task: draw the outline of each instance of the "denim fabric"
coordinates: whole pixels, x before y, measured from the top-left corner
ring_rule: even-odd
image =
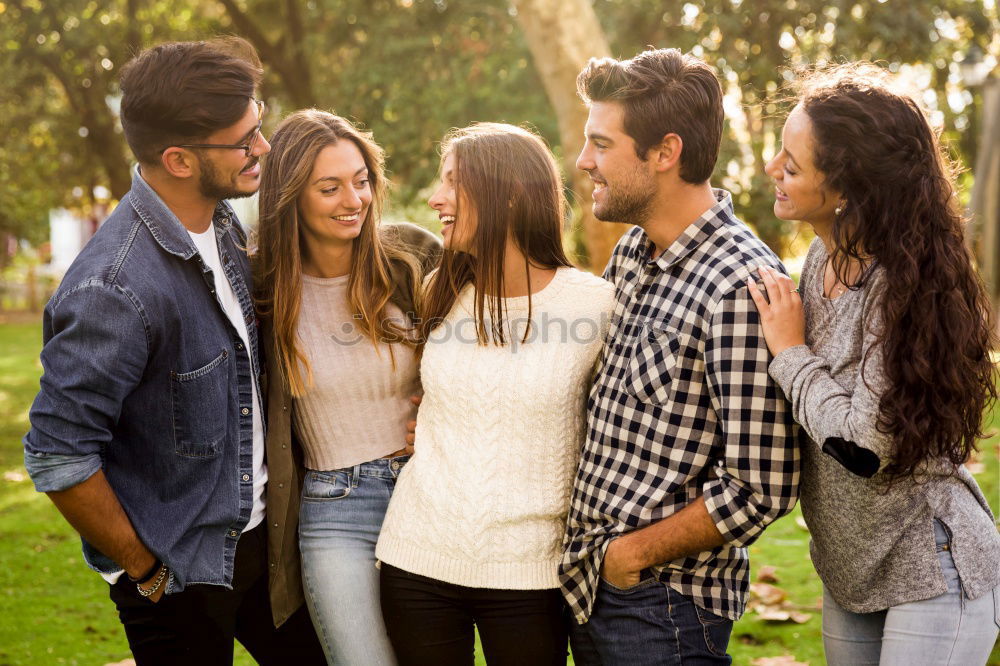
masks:
[[[690,666],[727,665],[733,663],[726,652],[733,624],[731,620],[714,614],[699,607],[689,598],[649,575],[631,588],[620,589],[600,578],[593,612],[588,621],[581,625],[572,621],[570,625],[570,640],[574,661],[577,666],[653,666]]]
[[[953,560],[948,533],[938,520],[934,520],[934,527],[938,558],[948,591],[930,599],[900,604],[884,611],[862,614],[850,612],[839,606],[828,591],[824,591],[823,612],[824,649],[829,666],[912,666],[922,664],[941,666],[983,666],[987,661],[1000,629],[1000,586],[974,600],[965,598]]]
[[[252,429],[252,382],[259,371],[256,328],[249,288],[250,270],[244,251],[245,236],[230,206],[220,202],[214,215],[221,262],[246,317],[251,347],[248,351],[217,300],[212,272],[206,267],[182,224],[136,171],[130,191],[71,266],[44,312],[41,389],[30,411],[31,429],[24,438],[25,466],[40,492],[59,491],[73,486],[102,470],[144,544],[172,570],[166,593],[178,592],[191,583],[231,584],[237,540],[251,515],[253,499]],[[84,558],[97,571],[112,572],[121,568],[84,541]]]
[[[396,664],[380,608],[379,572],[376,567],[375,548],[386,510],[399,473],[409,457],[401,456],[391,459],[384,458],[335,471],[306,471],[299,515],[299,543],[301,552],[303,585],[310,614],[329,663],[350,666],[380,666]]]

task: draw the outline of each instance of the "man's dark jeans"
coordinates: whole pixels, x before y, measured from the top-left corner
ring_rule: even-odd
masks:
[[[110,595],[117,607],[134,657],[138,666],[179,664],[185,666],[232,664],[234,638],[242,644],[258,663],[266,665],[297,664],[326,664],[305,605],[277,629],[273,626],[268,593],[268,576],[266,564],[266,530],[263,524],[241,536],[237,546],[232,591],[218,585],[193,585],[179,593],[163,596],[156,605],[139,596],[134,585],[123,575],[111,588]]]
[[[650,576],[635,586],[622,590],[601,579],[592,615],[584,626],[571,621],[570,639],[575,665],[580,666],[646,666],[690,666],[727,665],[732,663],[726,651],[733,624],[731,620],[716,615],[698,607],[688,598]]]

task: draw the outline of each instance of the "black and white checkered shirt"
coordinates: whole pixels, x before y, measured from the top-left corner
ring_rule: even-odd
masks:
[[[578,623],[586,621],[592,610],[605,549],[612,538],[666,518],[701,496],[727,545],[653,567],[654,575],[710,612],[736,620],[745,608],[749,571],[747,548],[768,524],[792,509],[797,497],[799,462],[795,426],[785,396],[768,375],[769,354],[747,286],[750,266],[765,264],[784,271],[779,259],[734,216],[730,193],[716,189],[717,202],[656,259],[650,260],[653,245],[641,228],[635,227],[618,242],[604,276],[615,285],[617,302],[602,361],[588,402],[588,433],[574,487],[560,576],[563,592]]]

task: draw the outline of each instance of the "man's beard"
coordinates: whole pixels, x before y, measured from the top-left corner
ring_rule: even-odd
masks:
[[[235,179],[231,179],[227,183],[212,161],[202,158],[201,163],[202,167],[199,180],[199,189],[202,196],[214,200],[246,198],[253,195],[255,191],[244,191],[237,188]],[[243,170],[251,168],[259,161],[259,157],[252,157]]]
[[[649,217],[655,195],[655,185],[639,166],[631,174],[623,175],[613,187],[610,182],[606,181],[605,202],[601,204],[595,203],[593,210],[595,217],[601,221],[618,222],[642,226]]]

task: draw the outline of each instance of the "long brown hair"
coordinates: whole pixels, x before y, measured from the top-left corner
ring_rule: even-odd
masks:
[[[297,325],[301,301],[303,237],[299,230],[300,216],[297,202],[307,184],[317,157],[323,148],[343,140],[352,141],[361,152],[368,171],[372,197],[360,234],[353,242],[348,288],[349,303],[359,328],[378,350],[379,342],[399,342],[412,347],[415,343],[409,330],[392,320],[387,309],[394,287],[390,270],[390,261],[404,261],[415,277],[419,269],[414,258],[379,233],[381,214],[387,195],[383,150],[374,142],[371,133],[362,132],[345,119],[319,109],[296,111],[280,123],[270,141],[272,150],[262,160],[262,178],[259,194],[259,221],[253,258],[255,266],[255,292],[258,315],[271,320],[277,365],[293,396],[301,397],[312,382],[311,368],[298,340]]]
[[[955,167],[945,154],[923,111],[911,97],[891,91],[883,71],[866,62],[816,70],[802,77],[800,103],[811,120],[816,143],[815,163],[830,189],[841,192],[846,204],[834,220],[832,264],[839,280],[857,290],[866,278],[848,282],[849,262],[881,265],[889,285],[881,299],[882,330],[877,331],[887,385],[880,402],[879,429],[894,440],[893,458],[887,470],[890,477],[913,475],[928,459],[943,458],[956,465],[966,462],[982,434],[982,419],[985,408],[996,399],[995,368],[989,356],[997,341],[991,327],[989,301],[963,238],[964,222],[954,187]]]
[[[468,127],[451,131],[444,139],[442,146],[442,164],[449,155],[454,155],[458,208],[477,221],[470,253],[445,250],[441,265],[431,280],[426,297],[425,315],[419,327],[423,341],[450,311],[463,287],[471,283],[475,290],[475,312],[478,343],[506,344],[505,328],[507,321],[504,297],[504,259],[507,240],[511,238],[525,257],[525,271],[529,285],[529,322],[531,310],[529,265],[547,269],[570,266],[562,245],[561,230],[566,211],[566,202],[558,167],[545,142],[536,134],[524,128],[498,123],[477,123]],[[524,335],[526,341],[530,328],[526,328]]]

